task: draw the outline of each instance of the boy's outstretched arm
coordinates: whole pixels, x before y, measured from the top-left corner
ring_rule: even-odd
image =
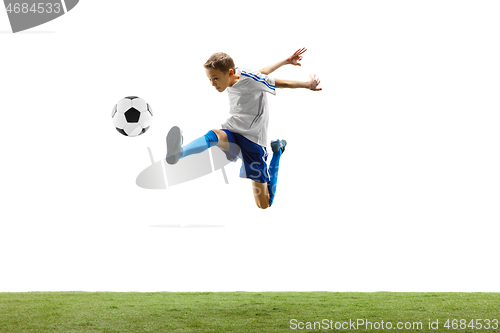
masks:
[[[259,71],[263,74],[267,75],[273,72],[277,69],[284,65],[288,64],[297,65],[295,66],[300,66],[302,65],[298,62],[304,57],[300,56],[308,49],[305,48],[301,48],[289,57],[276,63],[270,65],[265,67],[260,70]]]
[[[276,79],[275,77],[275,87],[278,88],[305,88],[314,91],[321,91],[322,89],[323,88],[318,88],[320,81],[316,76],[317,75],[311,75],[309,81],[298,81],[288,80]]]

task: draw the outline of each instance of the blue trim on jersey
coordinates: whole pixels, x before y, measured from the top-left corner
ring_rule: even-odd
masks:
[[[275,86],[270,84],[265,80],[261,78],[256,75],[251,73],[247,73],[247,72],[242,70],[241,74],[243,75],[251,78],[258,82],[264,83],[266,86],[272,90],[275,90]]]

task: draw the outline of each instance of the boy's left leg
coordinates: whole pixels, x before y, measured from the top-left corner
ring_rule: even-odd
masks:
[[[268,183],[269,189],[268,188],[269,194],[269,205],[272,206],[276,191],[278,175],[280,158],[284,151],[287,143],[286,140],[278,140],[271,142],[272,152],[273,150],[273,156],[269,168],[270,178],[270,182]]]
[[[261,183],[254,181],[252,181],[252,185],[254,197],[256,203],[259,208],[264,209],[270,207],[270,200],[268,188],[268,183]]]
[[[255,201],[258,207],[264,209],[270,207],[273,203],[276,191],[279,167],[280,158],[285,149],[286,144],[287,144],[286,140],[277,140],[270,143],[273,151],[273,156],[269,168],[270,181],[267,183],[260,183],[252,180],[252,184]]]

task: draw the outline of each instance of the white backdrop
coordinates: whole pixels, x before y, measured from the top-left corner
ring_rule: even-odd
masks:
[[[1,178],[0,291],[312,291],[500,291],[497,274],[500,184],[499,130],[500,46],[499,2],[493,1],[319,1],[315,2],[265,1],[106,1],[85,0],[61,18],[19,34],[11,34],[6,12],[0,9]],[[238,178],[239,163],[226,168],[230,184],[226,186],[220,172],[165,190],[144,190],[135,185],[135,177],[151,163],[146,147],[151,147],[156,161],[165,155],[165,136],[171,125],[181,126],[186,143],[219,126],[227,118],[228,104],[226,93],[219,94],[211,87],[202,66],[212,53],[222,51],[231,55],[239,66],[258,68],[281,59],[306,46],[302,67],[285,67],[272,74],[281,79],[307,79],[310,73],[319,75],[323,91],[279,90],[270,100],[270,139],[285,138],[289,143],[282,158],[275,204],[267,211],[255,207],[249,181]],[[152,126],[144,136],[124,138],[113,127],[110,115],[115,102],[127,95],[138,95],[150,103],[155,114]]]

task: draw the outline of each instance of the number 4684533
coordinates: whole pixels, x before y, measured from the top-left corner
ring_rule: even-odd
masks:
[[[55,13],[57,14],[61,12],[62,8],[60,3],[34,3],[31,5],[27,3],[9,3],[6,8],[8,13],[13,13],[18,14],[20,13],[25,14],[32,13],[36,14],[49,13],[47,14]]]

